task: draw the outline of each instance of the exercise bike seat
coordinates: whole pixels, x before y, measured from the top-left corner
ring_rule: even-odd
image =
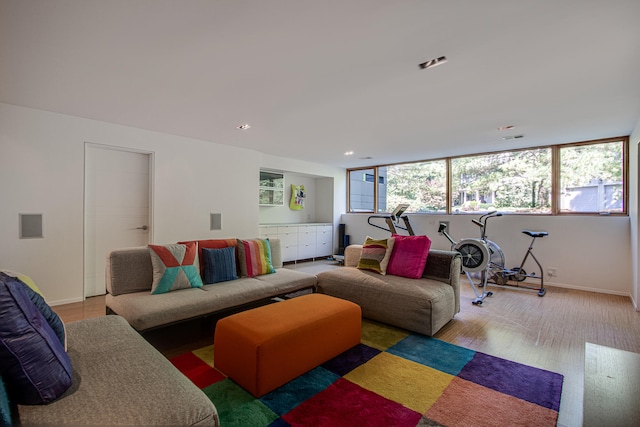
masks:
[[[544,231],[536,231],[522,230],[522,233],[535,238],[547,236],[548,234],[548,232]]]

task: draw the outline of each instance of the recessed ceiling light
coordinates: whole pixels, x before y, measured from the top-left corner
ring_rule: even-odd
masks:
[[[447,58],[444,56],[440,56],[442,57],[435,58],[420,64],[418,66],[422,69],[432,68],[439,65],[443,64],[447,62]]]
[[[503,126],[496,128],[501,131],[510,130],[515,128],[515,126],[511,125],[507,125]]]
[[[346,156],[350,156],[354,154],[354,152],[352,151],[348,151],[343,154]]]
[[[246,130],[250,128],[251,126],[248,124],[242,124],[238,126],[237,125],[237,129],[244,130]]]
[[[365,156],[363,157],[359,157],[359,159],[365,160],[369,160],[373,158],[374,157],[369,156]]]
[[[519,139],[524,137],[525,136],[521,134],[519,135],[507,136],[501,138],[504,140]]]

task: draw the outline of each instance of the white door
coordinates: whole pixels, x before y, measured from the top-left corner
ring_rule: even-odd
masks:
[[[85,228],[84,243],[85,247],[84,276],[85,297],[106,294],[105,275],[106,257],[109,251],[116,248],[143,246],[150,242],[150,175],[152,154],[128,151],[114,147],[101,146],[87,143],[85,147]]]

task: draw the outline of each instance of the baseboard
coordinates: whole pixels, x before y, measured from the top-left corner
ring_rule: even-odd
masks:
[[[68,304],[72,303],[83,302],[85,298],[80,297],[78,298],[74,298],[62,300],[51,301],[47,301],[48,306],[54,306]]]

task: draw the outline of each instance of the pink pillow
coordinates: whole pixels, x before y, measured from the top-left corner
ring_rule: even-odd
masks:
[[[387,270],[387,274],[405,277],[415,279],[421,278],[425,267],[428,254],[431,244],[431,240],[426,236],[403,236],[394,234],[395,242]]]

